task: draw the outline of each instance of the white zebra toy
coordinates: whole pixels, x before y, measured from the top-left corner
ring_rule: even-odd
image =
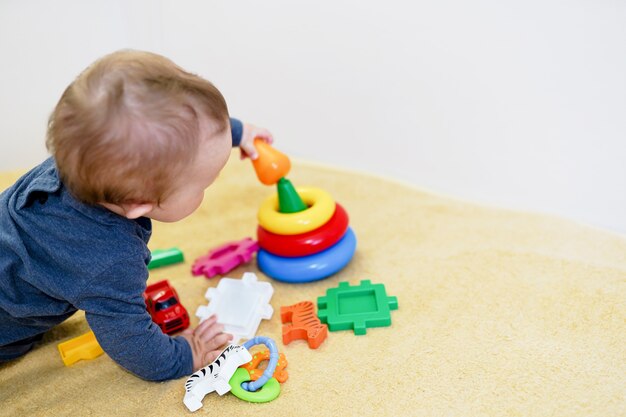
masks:
[[[252,357],[249,351],[244,347],[239,345],[231,344],[223,350],[216,360],[207,366],[199,370],[188,378],[185,385],[186,391],[183,401],[187,408],[192,412],[196,411],[202,407],[202,400],[207,394],[216,391],[220,396],[230,391],[229,381],[238,367],[251,361]]]

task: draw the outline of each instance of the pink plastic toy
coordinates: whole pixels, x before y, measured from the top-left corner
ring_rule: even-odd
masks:
[[[196,259],[192,267],[192,274],[196,276],[204,274],[207,278],[211,278],[219,274],[223,275],[241,265],[250,261],[253,254],[259,250],[258,243],[251,238],[246,238],[239,241],[227,243],[219,247],[208,252],[208,254]]]

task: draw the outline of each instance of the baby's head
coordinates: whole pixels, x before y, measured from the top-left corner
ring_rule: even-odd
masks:
[[[215,179],[230,155],[231,139],[227,106],[221,93],[209,82],[185,71],[166,58],[155,54],[137,51],[119,51],[101,58],[85,70],[64,92],[49,120],[47,146],[55,158],[61,180],[76,198],[88,204],[100,204],[117,213],[130,218],[145,216],[164,221],[177,221],[192,213],[201,203],[204,191]]]

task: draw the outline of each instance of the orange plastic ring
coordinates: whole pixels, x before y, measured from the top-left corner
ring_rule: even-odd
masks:
[[[259,365],[264,361],[269,361],[270,357],[270,350],[263,350],[253,354],[253,360],[244,365],[240,366],[248,371],[252,381],[257,381],[262,375],[265,369],[258,369]],[[278,361],[273,376],[278,382],[283,383],[288,379],[288,373],[285,369],[288,364],[284,354],[280,352]]]

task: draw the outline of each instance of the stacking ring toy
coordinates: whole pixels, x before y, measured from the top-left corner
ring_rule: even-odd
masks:
[[[242,388],[242,383],[250,380],[249,372],[244,368],[238,368],[230,379],[229,384],[231,388],[230,392],[238,398],[249,402],[258,403],[262,403],[271,401],[278,397],[280,393],[280,383],[274,378],[270,378],[264,386],[259,390],[255,392],[249,392]]]
[[[267,381],[271,378],[274,373],[279,357],[278,349],[273,339],[261,336],[257,336],[249,340],[243,344],[243,347],[249,350],[253,346],[260,344],[266,345],[269,350],[269,362],[262,376],[255,381],[251,382],[245,382],[240,385],[245,391],[255,391],[264,386]]]
[[[279,202],[277,194],[272,195],[263,202],[258,213],[258,221],[262,228],[273,233],[283,235],[295,235],[309,232],[318,228],[325,224],[332,216],[335,210],[335,203],[331,195],[322,189],[314,188],[298,188],[297,191],[303,201],[309,208],[300,212],[292,213],[281,213],[279,210]]]
[[[260,250],[257,255],[257,260],[259,268],[267,275],[277,280],[292,283],[301,283],[319,280],[327,277],[337,272],[347,265],[353,256],[356,248],[356,236],[349,226],[347,232],[338,243],[323,251],[309,256],[294,258],[282,257],[274,255],[264,250]]]
[[[254,381],[259,379],[264,373],[265,369],[258,368],[262,362],[270,360],[270,351],[266,349],[259,352],[254,353],[253,358],[250,362],[241,366],[242,367],[249,371],[250,380]],[[284,383],[288,378],[288,373],[285,369],[288,363],[284,354],[279,352],[279,359],[272,377],[280,383]]]
[[[260,226],[257,229],[258,243],[263,249],[272,254],[284,257],[299,257],[311,255],[322,251],[336,244],[346,232],[349,221],[348,214],[340,204],[336,203],[336,208],[334,214],[328,222],[319,228],[303,234],[295,235],[281,235],[269,232]]]

